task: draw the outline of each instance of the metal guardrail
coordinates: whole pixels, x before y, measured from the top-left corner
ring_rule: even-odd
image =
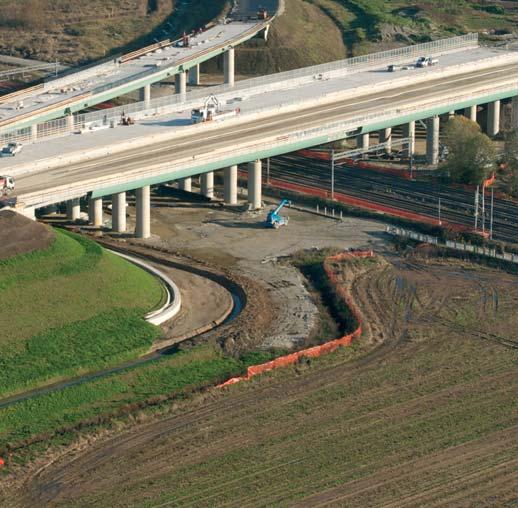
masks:
[[[489,257],[518,264],[518,255],[511,253],[497,253],[497,251],[488,247],[472,245],[462,242],[452,241],[440,242],[437,237],[423,234],[395,226],[386,226],[386,233],[396,236],[413,239],[414,240],[460,251],[483,255]]]

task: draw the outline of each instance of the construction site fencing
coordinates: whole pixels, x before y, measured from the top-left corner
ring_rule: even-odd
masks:
[[[350,345],[352,341],[358,339],[362,333],[362,326],[361,313],[350,295],[342,286],[340,282],[332,270],[331,263],[349,258],[371,258],[375,255],[372,250],[364,251],[347,252],[332,256],[327,257],[324,261],[324,268],[326,275],[332,284],[336,293],[346,304],[350,310],[356,321],[357,325],[356,329],[352,332],[338,339],[333,340],[321,345],[302,350],[297,352],[282,356],[266,363],[251,366],[247,368],[247,373],[243,376],[231,378],[217,387],[223,387],[235,384],[239,382],[248,380],[257,375],[279,368],[296,364],[303,358],[315,358],[334,351],[341,347]]]
[[[402,228],[393,226],[387,226],[386,231],[389,234],[396,236],[412,239],[421,242],[432,244],[440,247],[452,249],[458,251],[471,253],[518,264],[518,255],[512,253],[498,252],[493,248],[468,244],[464,242],[450,241],[441,242],[437,237],[423,234]]]

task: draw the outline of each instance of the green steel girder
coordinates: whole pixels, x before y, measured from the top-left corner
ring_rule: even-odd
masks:
[[[208,172],[258,159],[262,159],[342,139],[344,138],[345,130],[333,134],[317,136],[293,143],[288,143],[274,148],[255,151],[239,156],[234,156],[215,162],[191,168],[185,168],[177,171],[146,178],[141,178],[131,182],[106,187],[93,192],[92,197],[100,197],[112,194],[136,189],[148,185],[155,185]],[[392,127],[416,120],[422,120],[437,115],[446,113],[454,109],[462,109],[474,105],[511,97],[518,94],[518,89],[490,95],[474,100],[467,100],[445,106],[422,110],[415,113],[403,115],[397,118],[384,121],[377,121],[362,126],[360,133],[370,133],[388,127]]]
[[[176,171],[146,178],[141,178],[134,181],[122,184],[112,185],[92,192],[92,198],[95,198],[132,190],[148,185],[155,185],[183,178],[190,177],[204,173],[221,169],[233,165],[240,164],[259,159],[263,159],[317,145],[325,143],[329,141],[329,136],[319,136],[311,139],[288,144],[273,148],[260,150],[237,156],[233,156],[214,162],[191,168],[186,168]]]

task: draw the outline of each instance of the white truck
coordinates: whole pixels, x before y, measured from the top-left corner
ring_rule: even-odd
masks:
[[[18,142],[10,142],[2,148],[0,152],[0,156],[3,157],[10,157],[14,156],[21,151],[23,147],[22,143]]]
[[[417,59],[416,63],[416,67],[421,68],[433,66],[438,64],[438,59],[430,56],[426,57],[422,56]]]
[[[233,117],[240,114],[240,108],[236,108],[232,110],[221,110],[219,100],[212,94],[205,102],[203,107],[194,109],[191,112],[191,122],[194,124],[210,121],[218,121],[226,118]]]
[[[7,195],[11,193],[15,189],[15,185],[14,178],[10,176],[0,176],[0,196]]]

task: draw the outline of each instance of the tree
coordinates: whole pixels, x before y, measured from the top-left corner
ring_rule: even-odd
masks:
[[[452,180],[460,183],[481,184],[495,168],[496,156],[495,146],[491,139],[482,133],[478,124],[462,116],[455,116],[447,122],[443,132],[444,143],[447,149],[448,157],[442,168],[447,170]]]

